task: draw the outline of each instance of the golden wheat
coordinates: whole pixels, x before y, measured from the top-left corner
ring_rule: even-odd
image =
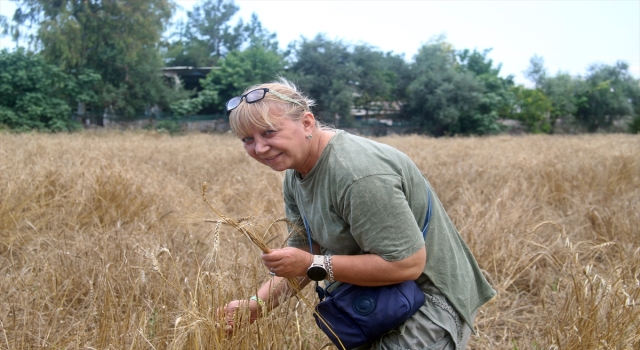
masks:
[[[282,175],[250,159],[232,135],[191,134],[175,137],[153,133],[119,132],[90,132],[67,135],[0,134],[0,348],[193,349],[283,348],[318,349],[330,343],[315,325],[310,306],[295,297],[268,315],[228,336],[219,323],[217,309],[230,300],[248,298],[269,277],[260,260],[260,248],[218,217],[211,219],[211,210],[202,200],[201,182],[209,183],[208,196],[211,206],[244,229],[250,228],[266,246],[279,247],[286,243],[286,224],[273,221],[283,216]],[[480,138],[387,137],[378,139],[407,153],[426,174],[499,296],[481,309],[477,319],[478,334],[471,339],[469,349],[640,349],[640,138],[636,135],[590,135],[586,136],[503,136]],[[316,300],[309,287],[301,292],[308,301]],[[246,309],[238,315],[238,322],[248,323]]]

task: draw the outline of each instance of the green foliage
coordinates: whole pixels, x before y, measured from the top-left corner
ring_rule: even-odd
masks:
[[[193,98],[187,98],[177,101],[170,105],[170,109],[174,116],[179,117],[184,117],[195,114],[202,110],[204,105],[211,103],[217,100],[215,93],[211,94],[206,90],[199,93],[197,97]]]
[[[407,100],[404,113],[417,123],[421,132],[437,136],[463,134],[486,134],[499,132],[500,127],[497,122],[499,109],[506,103],[504,88],[512,83],[508,81],[502,81],[497,76],[500,68],[493,68],[491,60],[486,59],[487,50],[483,53],[465,51],[457,55],[451,46],[440,38],[421,47],[412,66],[412,71],[414,79],[408,87]]]
[[[5,35],[9,32],[9,24],[5,16],[0,15],[0,37],[4,36]]]
[[[340,41],[330,41],[323,35],[317,35],[313,40],[303,39],[291,46],[295,58],[290,66],[289,73],[303,91],[316,100],[315,114],[320,117],[323,121],[333,123],[337,126],[349,125],[352,120],[351,115],[351,109],[353,105],[353,96],[354,90],[349,81],[353,78],[354,67],[351,63],[351,54],[347,45]],[[345,119],[341,123],[340,118]]]
[[[612,130],[628,119],[629,132],[637,132],[640,122],[640,84],[628,73],[628,66],[621,62],[614,66],[598,65],[591,67],[585,79],[558,72],[556,76],[547,75],[542,57],[532,56],[526,76],[535,83],[535,89],[514,86],[513,77],[499,77],[501,67],[488,58],[489,50],[456,50],[441,37],[422,46],[412,61],[406,61],[403,56],[382,52],[366,44],[355,45],[329,40],[323,35],[291,43],[287,52],[279,52],[276,35],[266,30],[254,13],[248,23],[235,19],[239,9],[233,0],[202,0],[187,13],[187,20],[178,24],[173,34],[162,43],[161,36],[172,14],[174,4],[169,0],[130,0],[125,2],[94,0],[15,0],[18,6],[11,26],[5,17],[0,17],[0,31],[17,39],[30,39],[31,49],[39,51],[40,57],[22,52],[14,58],[4,51],[2,59],[20,61],[0,74],[7,74],[0,83],[0,125],[14,129],[71,130],[79,126],[68,118],[77,103],[83,103],[94,116],[107,112],[123,118],[169,110],[176,118],[199,114],[223,114],[225,101],[253,84],[271,81],[280,76],[288,77],[317,102],[314,112],[321,120],[343,127],[358,125],[355,119],[385,116],[415,123],[416,131],[437,136],[448,135],[493,134],[501,131],[500,117],[521,120],[531,132],[552,133],[558,119],[591,132]],[[172,86],[160,73],[163,64],[213,67],[197,91],[186,92],[179,86]],[[175,129],[174,121],[163,121],[160,128],[169,132]],[[25,61],[38,69],[24,69]]]
[[[256,15],[252,15],[250,22],[245,25],[241,19],[234,26],[230,23],[239,9],[232,0],[206,0],[187,14],[188,21],[179,25],[177,34],[179,39],[165,43],[166,49],[164,56],[168,65],[183,66],[216,66],[201,83],[202,89],[194,98],[183,97],[171,104],[170,108],[174,115],[183,117],[201,112],[212,114],[224,113],[224,103],[230,98],[241,93],[247,86],[273,80],[284,71],[283,59],[277,50],[278,44],[275,40],[275,34],[270,33],[263,28]],[[243,46],[247,46],[243,51],[239,50]]]
[[[54,66],[47,64],[41,56],[19,49],[14,52],[4,50],[0,51],[0,123],[16,131],[27,131],[31,130],[59,132],[76,130],[80,128],[80,124],[71,119],[71,109],[68,104],[70,97],[76,93],[81,86],[91,81],[92,74],[83,75],[85,81],[79,82],[73,77],[66,74],[60,69]]]
[[[323,35],[318,35],[312,40],[303,39],[291,46],[294,56],[287,74],[306,92],[316,100],[314,111],[323,121],[332,123],[337,126],[351,126],[354,122],[352,108],[363,110],[366,116],[378,115],[382,113],[394,112],[395,104],[404,98],[404,91],[409,79],[408,66],[401,56],[378,51],[368,45],[351,45],[338,41],[330,41]]]
[[[530,60],[530,64],[529,68],[525,72],[525,76],[531,81],[535,83],[537,88],[541,88],[544,84],[547,77],[546,69],[544,67],[544,59],[540,56],[534,55]]]
[[[238,95],[246,88],[252,85],[274,80],[284,72],[284,63],[282,57],[276,52],[267,50],[264,46],[255,46],[243,51],[233,51],[227,57],[220,60],[218,68],[211,71],[201,82],[204,90],[198,93],[197,97],[190,99],[183,99],[171,105],[172,112],[178,116],[185,116],[194,114],[206,107],[210,107],[207,112],[225,114],[224,105],[230,98]]]
[[[81,85],[84,72],[89,71],[99,75],[101,79],[99,84],[91,84],[91,90],[82,89],[84,96],[79,96],[79,100],[86,100],[98,114],[108,108],[123,116],[131,116],[144,111],[154,105],[165,106],[174,98],[175,91],[170,88],[157,73],[163,65],[157,46],[165,25],[171,16],[173,7],[169,0],[133,0],[122,2],[91,0],[71,0],[62,2],[55,0],[19,0],[15,17],[18,26],[37,26],[35,41],[48,62],[56,65],[66,72],[77,77]]]
[[[521,86],[517,86],[512,89],[515,97],[511,112],[508,118],[522,121],[527,127],[530,132],[537,133],[552,133],[552,126],[549,118],[550,112],[552,108],[552,104],[542,90],[538,89],[528,89]]]
[[[256,15],[253,14],[249,23],[245,24],[241,19],[234,24],[231,23],[239,9],[233,0],[206,0],[199,4],[194,6],[193,10],[187,13],[187,23],[178,23],[177,30],[165,44],[166,49],[164,55],[168,66],[181,66],[210,67],[219,65],[219,61],[235,51],[242,50],[243,46],[254,47],[260,46],[271,51],[276,51],[279,44],[275,40],[275,34],[270,33],[263,28]]]
[[[182,45],[185,50],[170,63],[174,65],[201,66],[214,66],[221,57],[231,51],[239,49],[242,42],[242,22],[233,26],[228,23],[239,9],[232,0],[207,0],[195,6],[187,14],[188,19],[184,34],[184,40],[178,41],[178,45]]]
[[[402,57],[388,53],[383,53],[374,49],[368,45],[358,45],[353,48],[350,61],[354,68],[353,76],[351,80],[355,92],[355,96],[353,100],[353,106],[358,109],[364,110],[366,116],[387,112],[394,112],[391,103],[399,100],[400,96],[396,87],[400,82],[402,71],[396,71],[396,69],[406,66]]]
[[[589,132],[594,132],[600,129],[607,129],[611,127],[614,122],[626,116],[634,116],[634,100],[640,99],[640,88],[637,80],[632,77],[628,71],[628,65],[622,62],[618,62],[615,66],[597,65],[590,67],[589,72],[585,80],[585,85],[584,90],[580,91],[576,115],[577,120],[586,127]]]
[[[578,93],[584,84],[582,80],[572,78],[569,74],[564,73],[560,73],[553,77],[549,77],[545,79],[542,85],[542,89],[551,102],[550,121],[550,125],[555,125],[556,121],[561,118],[567,122],[571,122],[574,120],[577,109],[578,99]]]
[[[629,124],[628,129],[629,132],[633,134],[639,134],[640,132],[640,115],[636,115]]]
[[[180,124],[175,120],[161,120],[156,123],[152,124],[148,124],[144,129],[150,130],[154,130],[160,133],[168,133],[171,135],[178,135],[182,133],[182,128]]]
[[[248,42],[250,48],[257,47],[262,47],[268,51],[276,52],[278,49],[278,42],[276,39],[276,33],[271,33],[265,29],[259,21],[257,15],[253,12],[250,22],[244,27],[243,31],[245,35]]]
[[[549,115],[549,124],[553,126],[560,117],[564,123],[573,123],[591,132],[611,129],[615,122],[634,115],[640,106],[640,90],[639,81],[629,74],[627,64],[619,61],[615,66],[597,65],[590,67],[586,78],[573,77],[565,73],[558,73],[555,77],[548,76],[543,66],[544,61],[541,57],[535,56],[531,59],[531,65],[527,71],[527,75],[547,97],[551,104],[551,109]]]
[[[471,124],[467,129],[476,129],[475,134],[494,134],[500,132],[501,128],[497,122],[498,118],[504,118],[514,98],[512,90],[514,85],[513,76],[508,76],[505,78],[499,77],[501,65],[494,66],[492,60],[487,57],[492,49],[487,49],[480,52],[475,49],[472,53],[468,50],[463,50],[458,53],[458,57],[460,64],[459,69],[465,71],[473,73],[475,77],[484,87],[484,91],[477,107],[476,118],[478,122]]]
[[[558,119],[562,119],[564,125],[576,124],[575,117],[579,100],[578,92],[583,88],[584,83],[581,79],[572,77],[566,73],[559,73],[554,77],[548,76],[544,64],[544,59],[539,56],[533,56],[530,61],[530,66],[524,74],[535,84],[536,88],[545,94],[551,104],[551,108],[549,112],[549,124],[551,127],[551,133],[554,133],[554,127]]]
[[[224,103],[229,99],[240,94],[243,90],[252,85],[274,80],[284,72],[284,63],[283,59],[277,52],[268,50],[261,46],[257,46],[241,51],[233,51],[225,58],[221,60],[219,68],[211,71],[202,84],[205,89],[216,93],[217,100],[215,101],[220,107],[219,112],[224,112]]]

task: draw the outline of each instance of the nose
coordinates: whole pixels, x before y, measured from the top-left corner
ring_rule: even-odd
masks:
[[[264,141],[262,138],[256,138],[255,141],[255,150],[256,154],[262,154],[266,153],[269,149],[269,147]]]

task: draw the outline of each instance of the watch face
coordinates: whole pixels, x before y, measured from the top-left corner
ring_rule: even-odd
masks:
[[[327,271],[321,266],[311,266],[307,271],[307,275],[311,280],[318,281],[325,279],[327,275]]]

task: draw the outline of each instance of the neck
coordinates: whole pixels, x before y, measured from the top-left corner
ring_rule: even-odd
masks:
[[[318,130],[312,134],[313,136],[311,140],[310,139],[311,144],[309,150],[307,160],[304,165],[304,169],[297,170],[301,175],[302,178],[307,177],[306,176],[313,168],[320,158],[323,152],[334,133],[335,132],[322,130]]]

